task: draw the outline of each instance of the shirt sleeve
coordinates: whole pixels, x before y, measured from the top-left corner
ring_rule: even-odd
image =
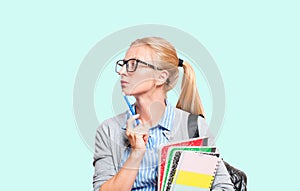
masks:
[[[116,170],[114,165],[111,147],[109,132],[108,126],[104,121],[98,128],[96,133],[95,142],[95,148],[93,165],[94,165],[93,185],[94,191],[99,191],[100,187],[104,183],[116,174]]]
[[[230,176],[227,170],[225,165],[222,160],[221,160],[215,176],[212,186],[211,191],[234,191],[233,184],[231,181]]]

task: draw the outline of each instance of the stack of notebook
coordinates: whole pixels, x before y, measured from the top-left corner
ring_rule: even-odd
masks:
[[[160,159],[158,176],[158,191],[179,191],[210,190],[217,169],[220,161],[218,155],[216,147],[212,146],[207,146],[208,137],[202,137],[180,142],[171,143],[163,146],[160,150],[160,154],[159,159]]]

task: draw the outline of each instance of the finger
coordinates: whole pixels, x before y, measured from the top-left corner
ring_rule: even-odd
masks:
[[[148,130],[147,132],[144,128],[140,128],[138,129],[133,129],[133,132],[138,136],[143,136],[148,134]]]
[[[133,128],[133,124],[136,119],[141,115],[137,114],[135,115],[134,115],[127,120],[126,124],[127,128],[125,129],[129,130],[132,130]]]
[[[149,126],[145,125],[139,125],[139,126],[134,128],[133,130],[136,134],[143,135],[150,133],[149,132],[149,128],[150,130]]]
[[[138,131],[137,132],[145,134],[145,133],[149,133],[149,130],[151,127],[150,123],[146,122],[148,123],[142,124],[140,125],[135,128],[134,130]]]

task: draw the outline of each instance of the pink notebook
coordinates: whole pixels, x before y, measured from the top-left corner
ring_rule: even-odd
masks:
[[[172,185],[171,190],[176,191],[200,190],[205,190],[209,191],[210,190],[217,170],[221,159],[215,156],[201,153],[197,152],[188,152],[184,151],[181,155],[179,160],[174,179]]]

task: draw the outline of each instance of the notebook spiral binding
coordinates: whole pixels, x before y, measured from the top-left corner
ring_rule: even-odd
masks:
[[[213,182],[215,178],[215,176],[216,174],[221,161],[221,159],[219,159],[218,162],[218,164],[217,164],[215,169],[214,170],[213,174],[214,174],[211,180],[209,188],[211,189]],[[215,155],[215,157],[216,157],[216,156]]]

